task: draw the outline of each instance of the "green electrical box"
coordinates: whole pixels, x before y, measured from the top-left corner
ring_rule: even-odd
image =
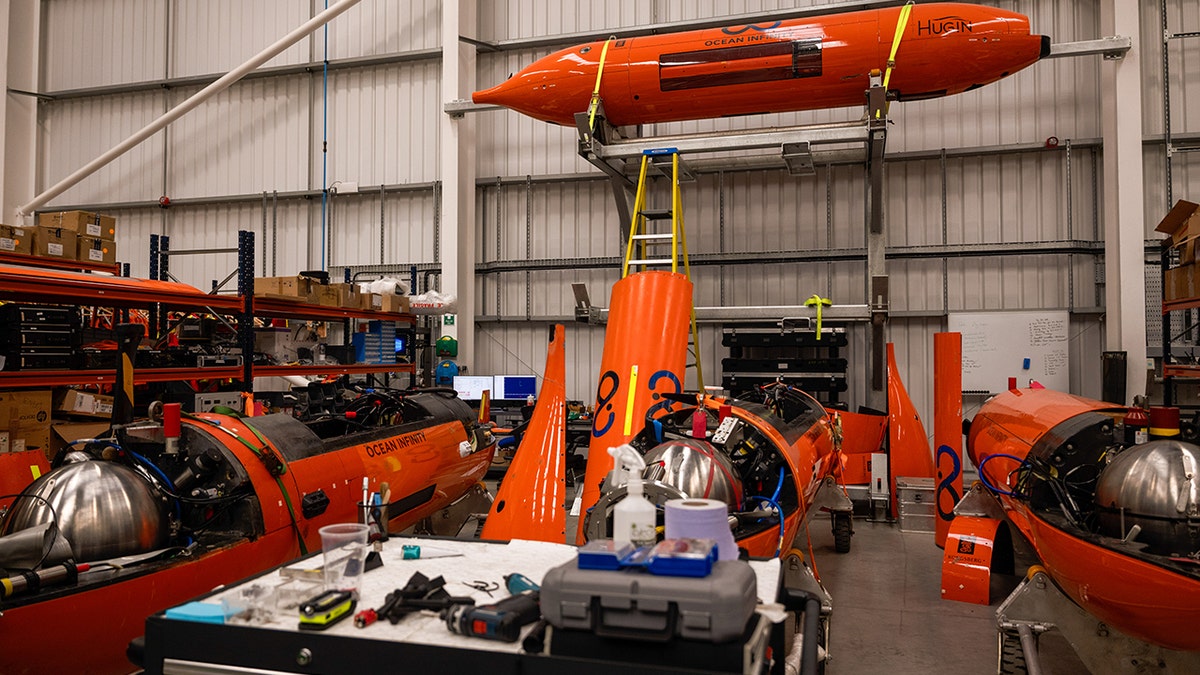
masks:
[[[456,357],[458,354],[458,342],[454,337],[448,336],[442,336],[435,343],[437,356],[443,356]]]

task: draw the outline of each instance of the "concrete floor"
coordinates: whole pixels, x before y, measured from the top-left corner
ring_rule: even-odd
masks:
[[[830,655],[826,675],[926,675],[931,673],[996,674],[997,636],[994,621],[995,606],[982,606],[940,599],[940,570],[942,550],[933,544],[933,534],[900,532],[897,525],[856,519],[850,553],[836,554],[828,518],[815,518],[810,525],[812,552],[821,578],[833,601],[830,634]],[[1088,670],[1081,664],[1065,640],[1053,633],[1041,636],[1042,669],[1045,675],[1088,675]]]

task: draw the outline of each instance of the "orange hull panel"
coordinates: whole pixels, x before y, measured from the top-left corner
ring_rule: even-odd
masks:
[[[941,590],[943,599],[986,605],[990,604],[990,580],[991,566],[997,532],[1001,522],[994,519],[962,516],[949,523],[943,554]]]
[[[889,442],[890,451],[889,468],[891,487],[891,506],[893,518],[898,515],[896,496],[896,477],[933,477],[935,473],[933,459],[925,429],[899,375],[894,352],[894,344],[888,343],[887,349],[888,384]]]
[[[73,675],[109,675],[135,670],[124,654],[128,643],[145,632],[145,618],[212,590],[219,585],[232,583],[293,559],[299,555],[295,537],[288,531],[279,531],[253,542],[243,543],[168,569],[128,579],[84,592],[23,606],[5,608],[0,621],[0,672],[10,675],[69,673]]]
[[[614,464],[606,449],[626,443],[642,429],[646,419],[677,409],[679,404],[660,398],[663,393],[682,392],[692,305],[692,283],[683,274],[661,271],[648,271],[629,275],[614,284],[603,352],[581,504],[582,513],[593,507],[600,495],[600,485]],[[580,517],[576,543],[585,542],[584,520]]]
[[[1171,649],[1186,651],[1200,651],[1200,632],[1195,629],[1200,623],[1200,581],[1078,539],[1031,515],[1025,534],[1034,544],[1050,575],[1062,590],[1088,612],[1133,637]]]
[[[482,531],[482,537],[489,540],[508,541],[513,538],[558,543],[564,543],[566,516],[564,505],[566,491],[565,480],[566,413],[565,408],[565,327],[555,324],[548,352],[542,387],[527,430],[497,493]]]
[[[997,494],[1010,522],[1033,546],[1049,574],[1060,588],[1085,610],[1129,635],[1166,648],[1200,652],[1200,632],[1194,628],[1200,620],[1200,580],[1084,540],[1044,520],[1024,501]],[[1124,414],[1125,408],[1050,390],[1011,390],[991,399],[973,420],[970,433],[969,455],[977,467],[992,454],[1005,453],[1022,458],[1055,427],[1085,413]],[[994,486],[1010,487],[1007,477],[1016,462],[1000,458],[987,462],[983,473]]]
[[[373,491],[388,481],[393,497],[389,529],[399,531],[440,510],[481,480],[490,464],[495,445],[461,456],[460,444],[468,439],[462,422],[447,422],[341,448],[289,463],[280,480],[297,512],[294,526],[279,485],[257,457],[227,432],[185,419],[184,423],[204,430],[238,460],[249,477],[262,512],[262,536],[143,574],[43,599],[20,597],[7,601],[0,617],[0,673],[125,673],[133,669],[124,654],[129,640],[144,633],[144,618],[225,584],[250,576],[320,549],[319,527],[327,524],[359,521],[363,477],[367,476]],[[321,488],[330,499],[326,511],[309,519],[301,516],[301,496]],[[220,422],[220,426],[259,447],[258,440],[242,419],[210,414],[199,417]],[[404,496],[428,493],[427,498],[404,510],[398,511]],[[266,444],[283,457],[269,438]]]
[[[863,105],[871,70],[885,70],[900,16],[900,7],[613,40],[608,46],[599,91],[608,121],[616,126]],[[916,4],[903,32],[888,90],[901,100],[928,98],[958,93],[1001,79],[1038,61],[1049,42],[1030,32],[1028,17],[1005,10],[961,3]],[[599,41],[565,49],[540,59],[501,84],[473,95],[475,103],[501,105],[546,122],[574,126],[574,115],[588,109],[605,43]]]

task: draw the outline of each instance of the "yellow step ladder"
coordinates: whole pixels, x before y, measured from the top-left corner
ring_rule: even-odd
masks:
[[[675,147],[643,150],[633,209],[633,219],[622,268],[622,278],[628,277],[633,267],[635,272],[657,267],[669,269],[678,274],[681,261],[685,277],[691,281],[682,208],[680,184],[683,180],[695,180],[681,164],[678,151]],[[648,168],[653,165],[671,179],[671,207],[667,209],[647,209]],[[699,389],[703,393],[704,387],[694,301],[690,310],[691,332],[691,351],[696,369]],[[663,223],[670,220],[670,232],[652,231],[651,223]],[[669,245],[669,252],[663,251]]]

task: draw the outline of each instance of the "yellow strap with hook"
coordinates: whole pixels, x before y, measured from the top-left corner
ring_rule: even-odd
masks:
[[[611,42],[616,39],[615,36],[610,36],[605,42],[601,52],[596,80],[594,88],[589,105],[588,122],[588,128],[589,134],[594,128],[594,120],[600,99],[600,86],[608,49]]]
[[[827,298],[823,298],[818,294],[814,294],[804,302],[806,306],[816,306],[816,340],[821,340],[822,320],[822,306],[832,306],[831,300]]]
[[[901,8],[889,57],[883,81],[883,85],[885,96],[890,79],[891,73],[895,66],[895,58],[915,0],[911,0]],[[876,118],[880,117],[880,111],[876,110]],[[889,105],[885,100],[885,110]]]

